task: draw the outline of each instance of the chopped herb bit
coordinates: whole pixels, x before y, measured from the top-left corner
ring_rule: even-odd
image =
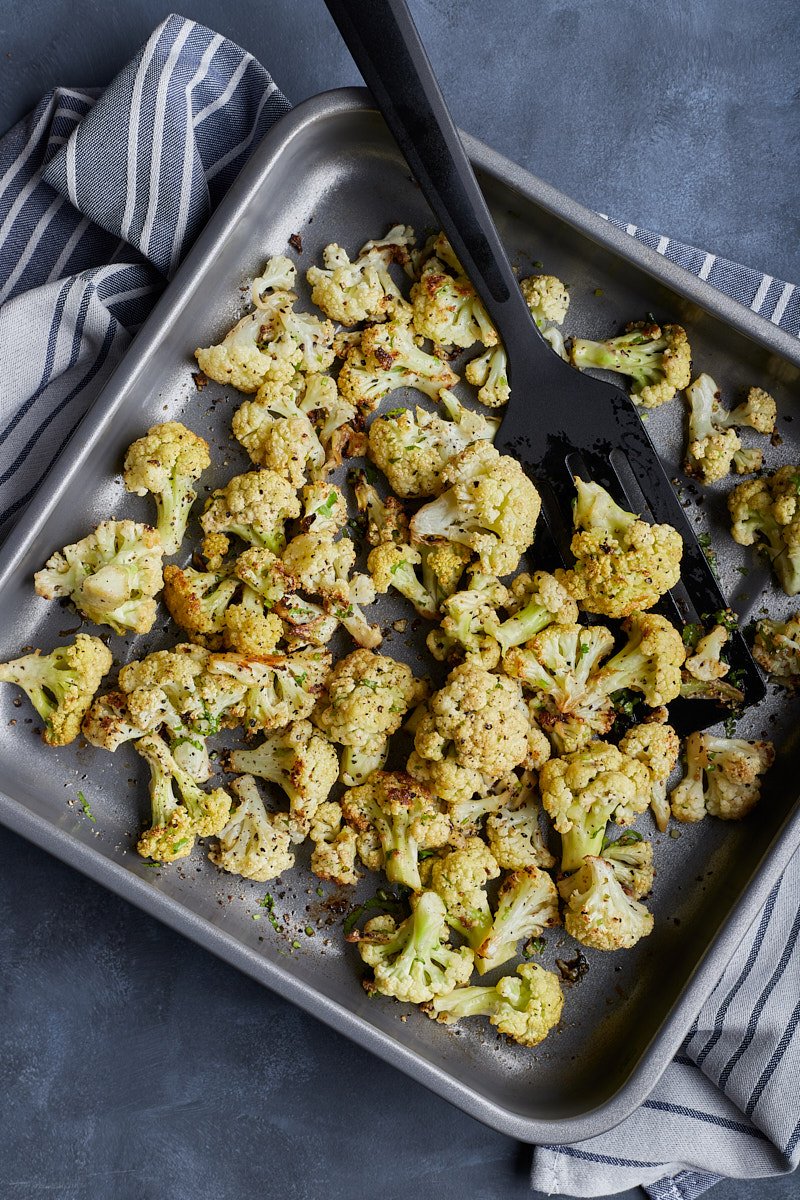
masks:
[[[88,801],[83,792],[79,790],[77,797],[81,805],[84,814],[92,823],[96,823],[96,819],[92,812]]]
[[[536,937],[528,940],[524,945],[522,949],[522,954],[525,959],[529,959],[543,952],[546,947],[546,943],[544,939],[540,937]]]
[[[291,944],[292,948],[295,949],[300,949],[301,947],[301,943],[297,940],[293,940]]]
[[[602,297],[604,293],[602,288],[595,288],[593,294],[597,297]]]
[[[381,887],[374,896],[355,908],[348,914],[343,923],[343,931],[346,937],[352,933],[360,919],[371,910],[378,909],[395,917],[404,917],[406,910],[399,893],[393,893]]]
[[[304,930],[306,936],[310,937],[314,936],[315,931],[313,927],[309,925],[307,925]]]
[[[691,623],[684,626],[682,633],[682,639],[685,645],[691,649],[695,648],[703,634],[703,627],[698,623]]]

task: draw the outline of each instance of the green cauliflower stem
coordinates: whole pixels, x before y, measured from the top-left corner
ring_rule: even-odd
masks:
[[[786,465],[767,476],[745,481],[736,486],[728,496],[728,505],[732,523],[732,536],[737,543],[747,546],[757,543],[765,550],[780,584],[786,594],[791,596],[800,593],[800,466]]]
[[[684,778],[670,793],[672,815],[681,822],[693,822],[703,819],[707,813],[725,820],[741,820],[750,813],[760,799],[762,778],[774,762],[774,748],[771,742],[723,738],[707,733],[692,733],[685,742],[686,769]]]
[[[500,869],[491,852],[479,837],[467,837],[461,846],[434,862],[431,875],[430,886],[442,899],[446,907],[448,924],[466,939],[473,951],[482,944],[492,926],[492,915],[485,889],[487,882],[498,877]]]
[[[208,500],[200,522],[206,535],[222,534],[236,536],[248,544],[268,549],[279,555],[285,544],[285,521],[300,516],[301,506],[293,487],[286,479],[270,470],[259,470],[235,476],[226,486],[215,491]]]
[[[52,555],[45,565],[34,577],[35,593],[49,600],[67,596],[81,613],[96,624],[106,625],[119,635],[128,631],[148,633],[155,620],[157,608],[154,598],[162,588],[162,568],[163,546],[156,530],[149,526],[128,520],[101,522],[92,533]]]
[[[44,654],[38,649],[17,659],[0,664],[0,682],[13,684],[23,690],[44,724],[42,739],[49,746],[62,746],[73,742],[81,730],[81,726],[103,678],[112,667],[112,652],[97,638],[79,633],[72,642]]]
[[[498,897],[497,907],[491,927],[482,943],[477,947],[475,965],[481,975],[516,956],[518,941],[539,936],[544,928],[560,924],[557,889],[550,876],[538,867],[532,866],[512,872],[505,876]]]
[[[564,923],[566,931],[579,942],[588,947],[605,951],[631,948],[640,940],[652,932],[653,916],[641,903],[628,895],[617,878],[612,863],[605,858],[587,857],[578,871],[560,884],[561,895],[566,902],[564,912]]]
[[[487,440],[474,443],[445,465],[441,476],[445,489],[436,499],[420,508],[411,521],[412,537],[425,542],[444,540],[464,545],[476,553],[484,570],[489,574],[504,575],[515,570],[522,554],[532,543],[541,505],[538,492],[517,461],[510,456],[502,455]]]
[[[293,867],[295,861],[289,830],[289,820],[286,814],[266,811],[256,783],[252,776],[242,776],[232,783],[231,788],[238,802],[224,826],[219,832],[219,843],[209,850],[209,859],[222,870],[258,882],[265,882],[278,877]]]
[[[650,805],[652,778],[650,771],[644,763],[608,743],[597,741],[584,748],[544,763],[539,776],[542,804],[562,838],[562,872],[577,870],[585,857],[600,854],[606,827],[611,819],[622,825],[629,824]]]
[[[569,361],[581,369],[594,368],[613,371],[627,376],[631,382],[631,396],[635,403],[646,408],[654,408],[671,399],[677,391],[686,388],[690,381],[691,353],[685,330],[679,325],[666,324],[662,327],[653,323],[635,322],[626,326],[624,334],[599,342],[573,337]]]
[[[271,734],[257,747],[251,750],[233,750],[227,755],[226,764],[228,770],[260,777],[277,785],[286,793],[290,802],[290,828],[292,840],[300,842],[308,835],[311,821],[317,808],[325,801],[339,774],[339,762],[333,746],[315,730],[308,720],[293,721],[284,729]]]
[[[420,850],[440,847],[446,843],[450,834],[450,821],[439,803],[428,790],[405,773],[374,770],[362,784],[347,790],[340,801],[344,819],[360,836],[358,845],[370,844],[376,835],[380,845],[380,863],[390,882],[401,884],[416,892],[421,890],[418,856]],[[371,855],[364,865],[374,866],[375,858]]]
[[[421,1004],[448,993],[468,980],[472,971],[473,953],[468,947],[453,948],[447,945],[448,930],[444,903],[434,891],[424,891],[412,898],[412,915],[397,927],[392,917],[377,917],[368,922],[357,943],[360,958],[373,970],[373,980],[365,983],[365,989],[407,1002]]]
[[[686,648],[679,632],[664,618],[652,613],[633,613],[623,623],[623,629],[628,635],[627,644],[601,667],[596,676],[596,684],[610,694],[626,689],[641,692],[648,707],[655,708],[668,704],[681,693],[681,670],[686,654]]]
[[[585,611],[618,618],[649,609],[679,581],[683,544],[679,533],[669,525],[651,525],[619,507],[605,490],[597,484],[575,478],[577,496],[574,511],[575,534],[570,545],[576,563],[570,571],[555,571],[556,577]]]
[[[157,508],[156,528],[167,557],[177,553],[183,540],[191,508],[198,495],[192,485],[210,465],[208,442],[179,423],[173,421],[153,426],[128,448],[125,458],[123,480],[127,490],[141,496],[152,494]]]
[[[455,989],[449,994],[434,998],[426,1008],[429,1016],[448,1025],[468,1016],[486,1015],[499,1032],[522,1045],[531,1048],[541,1043],[560,1019],[563,1007],[563,992],[558,976],[536,964],[526,963],[517,967],[516,974],[503,976],[493,987],[470,986]]]
[[[429,620],[435,620],[439,612],[435,599],[427,590],[417,574],[417,570],[422,564],[422,556],[418,550],[408,544],[381,543],[371,550],[367,562],[368,569],[377,591],[384,595],[391,587],[408,599],[420,615]]]

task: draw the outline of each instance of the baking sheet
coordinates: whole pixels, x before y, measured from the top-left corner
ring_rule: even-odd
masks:
[[[739,726],[744,736],[769,735],[782,750],[757,817],[737,826],[710,821],[654,838],[658,873],[653,898],[656,932],[629,953],[589,954],[589,973],[568,991],[562,1027],[534,1052],[507,1045],[484,1021],[447,1029],[392,1001],[367,998],[361,987],[359,957],[341,936],[342,892],[301,870],[274,884],[261,885],[218,874],[198,848],[189,860],[166,869],[149,868],[135,853],[135,838],[147,809],[146,768],[128,746],[112,756],[87,746],[48,751],[35,737],[36,720],[7,687],[0,694],[0,819],[372,1049],[490,1125],[529,1141],[574,1141],[596,1134],[623,1119],[651,1089],[800,838],[791,774],[795,759],[794,711],[776,692]],[[206,482],[211,487],[250,465],[229,436],[230,414],[242,397],[212,383],[198,393],[192,379],[192,349],[220,337],[246,305],[248,281],[270,254],[286,252],[290,234],[302,234],[299,276],[331,239],[353,250],[401,220],[423,235],[433,220],[383,124],[363,92],[348,89],[305,102],[270,133],[213,219],[7,544],[0,565],[0,602],[4,616],[0,658],[16,655],[24,645],[50,646],[77,623],[73,612],[33,596],[31,576],[55,548],[75,540],[108,514],[148,519],[148,502],[125,493],[118,473],[126,446],[152,422],[177,417],[210,440],[214,467]],[[467,139],[504,241],[522,275],[542,266],[570,284],[572,303],[563,331],[603,336],[648,313],[687,324],[697,369],[710,372],[729,396],[757,381],[779,400],[782,445],[766,452],[770,467],[796,457],[791,425],[800,377],[800,354],[794,339],[719,294],[477,143]],[[726,531],[725,484],[701,492],[685,485],[683,496],[700,528],[712,530],[723,588],[745,612],[778,615],[791,606],[772,588],[750,552],[733,544]],[[684,444],[678,404],[654,412],[647,426],[676,476]],[[400,600],[380,607],[386,652],[412,660],[417,639],[390,626],[409,611]],[[118,662],[175,639],[164,611],[147,638],[111,640]],[[546,961],[573,956],[578,947],[560,931],[550,933]],[[274,929],[257,902],[271,891],[280,928]],[[84,791],[97,821],[89,822],[76,798]],[[359,897],[375,891],[374,875],[360,885]],[[649,836],[654,830],[647,814],[638,824]]]

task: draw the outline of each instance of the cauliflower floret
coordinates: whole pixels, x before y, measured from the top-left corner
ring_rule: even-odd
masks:
[[[751,448],[744,448],[736,451],[733,456],[733,467],[736,474],[741,475],[751,474],[760,471],[763,466],[763,453],[761,449]]]
[[[486,833],[489,845],[499,867],[505,870],[521,870],[529,867],[552,868],[556,861],[545,844],[540,823],[541,807],[537,797],[532,772],[526,771],[522,775],[518,792],[489,816],[486,822]]]
[[[620,825],[627,825],[648,808],[651,798],[652,775],[644,763],[608,743],[597,741],[582,749],[544,763],[539,775],[542,803],[562,838],[562,872],[578,869],[585,858],[600,853],[607,824],[611,819]]]
[[[567,932],[584,946],[607,951],[630,948],[653,930],[653,916],[640,902],[628,896],[617,878],[612,863],[603,858],[593,856],[587,858],[578,871],[560,884],[561,896],[565,900],[564,923]]]
[[[391,587],[410,600],[419,614],[429,620],[437,619],[438,611],[436,601],[426,589],[416,573],[416,569],[422,565],[422,555],[418,550],[407,544],[395,544],[384,542],[374,547],[368,556],[367,565],[376,590],[384,595]]]
[[[680,535],[672,526],[661,524],[651,525],[620,508],[600,485],[575,478],[577,497],[574,512],[575,534],[570,545],[576,561],[571,571],[555,571],[556,577],[585,611],[618,618],[649,609],[679,580],[683,543]]]
[[[641,692],[648,707],[655,708],[668,704],[680,694],[681,682],[681,670],[686,654],[686,648],[680,634],[666,619],[655,614],[633,612],[623,623],[623,629],[628,635],[628,642],[619,652],[606,662],[597,674],[597,684],[611,694],[624,689]]]
[[[770,394],[760,387],[751,387],[749,391],[745,402],[732,409],[726,416],[726,422],[737,427],[749,427],[762,434],[770,434],[774,431],[777,415],[777,408],[775,400]]]
[[[484,941],[492,926],[492,915],[485,889],[487,882],[498,877],[500,869],[491,852],[479,837],[467,837],[461,846],[434,862],[431,873],[430,887],[440,896],[446,907],[448,924],[466,939],[474,951]]]
[[[464,662],[452,671],[443,687],[431,697],[415,729],[415,751],[408,763],[409,774],[432,785],[434,792],[450,803],[467,798],[478,791],[484,791],[525,761],[528,754],[528,718],[519,684],[515,681],[492,673],[472,662]]]
[[[445,420],[418,407],[413,414],[409,409],[397,409],[375,419],[369,428],[368,456],[385,474],[394,492],[405,498],[437,495],[443,487],[442,475],[445,465],[468,446],[478,440],[493,440],[500,422],[481,417],[461,406],[452,394],[444,390],[451,419]]]
[[[268,258],[261,275],[253,279],[251,290],[252,303],[258,307],[265,304],[269,306],[271,298],[269,293],[293,291],[296,280],[296,267],[286,256],[279,255]]]
[[[697,641],[692,653],[684,663],[685,670],[695,679],[702,681],[711,681],[723,678],[729,673],[729,664],[722,661],[720,657],[729,639],[730,633],[722,624],[715,624],[711,630]]]
[[[445,1024],[450,1024],[469,1016],[486,1015],[499,1032],[526,1047],[534,1047],[541,1043],[560,1019],[563,1007],[563,992],[558,976],[535,963],[526,963],[516,967],[516,977],[512,975],[503,976],[493,987],[473,986],[458,988],[431,1001],[426,1010],[431,1017]]]
[[[216,490],[208,500],[200,522],[204,531],[208,535],[220,534],[234,535],[251,545],[266,548],[278,555],[285,545],[284,525],[287,520],[300,516],[301,506],[294,489],[287,480],[269,469],[246,473],[233,477],[225,487]]]
[[[393,319],[384,325],[369,326],[362,334],[359,345],[350,345],[338,377],[338,388],[343,397],[364,412],[371,413],[385,395],[398,388],[413,387],[434,399],[442,388],[453,388],[459,378],[443,360],[435,355],[428,354],[417,345],[411,327]]]
[[[419,278],[411,290],[414,329],[420,337],[430,338],[436,345],[469,348],[477,341],[488,347],[498,344],[497,334],[482,303],[469,280],[463,274],[453,278],[445,269],[445,263],[432,255],[424,264]]]
[[[410,668],[405,664],[366,649],[358,649],[339,661],[328,678],[325,697],[318,706],[312,719],[329,739],[346,747],[342,758],[341,779],[348,786],[355,786],[363,782],[372,770],[383,766],[390,736],[399,729],[408,710],[420,702],[426,694],[426,684],[415,678]]]
[[[312,818],[309,835],[314,847],[311,856],[311,869],[318,878],[330,881],[342,886],[354,886],[360,878],[355,866],[358,834],[348,825],[344,824],[341,805],[333,801],[324,801],[316,810]]]
[[[202,372],[209,378],[223,384],[229,384],[241,392],[254,393],[268,379],[281,383],[289,383],[299,368],[302,356],[301,348],[292,340],[284,337],[281,316],[282,312],[291,307],[294,297],[291,292],[272,292],[265,300],[265,305],[246,315],[227,332],[220,343],[195,350],[195,357]]]
[[[402,502],[392,495],[381,498],[374,486],[368,482],[366,474],[363,470],[353,471],[348,477],[353,487],[359,512],[366,527],[365,531],[368,543],[373,547],[383,544],[407,543],[409,536],[409,523]]]
[[[326,454],[309,417],[297,406],[295,393],[291,387],[268,382],[259,389],[255,400],[244,401],[232,417],[232,432],[256,465],[272,470],[285,479],[296,489],[305,483],[307,473],[318,474],[325,466]]]
[[[265,658],[251,658],[235,653],[215,653],[208,657],[207,670],[222,696],[228,697],[225,709],[225,724],[244,726],[247,735],[277,729],[310,716],[330,671],[331,654],[314,649],[284,654],[275,654]]]
[[[667,781],[677,762],[680,751],[680,741],[674,729],[669,725],[650,722],[632,727],[619,742],[619,748],[625,754],[643,763],[650,772],[651,780],[650,804],[657,826],[662,833],[668,826],[670,810],[667,794]]]
[[[210,465],[208,442],[178,422],[168,422],[151,427],[145,436],[136,441],[129,447],[125,458],[123,479],[127,490],[141,496],[152,493],[157,507],[157,520],[156,527],[166,555],[176,554],[183,540],[190,511],[197,494],[192,485]]]
[[[332,242],[323,251],[324,269],[313,265],[307,272],[307,280],[312,287],[311,300],[332,320],[347,327],[363,321],[381,321],[391,316],[406,320],[410,315],[409,306],[387,269],[394,261],[404,266],[408,259],[408,247],[414,243],[414,230],[408,226],[398,225],[391,229],[384,239],[367,242],[353,262],[342,247]]]
[[[314,481],[304,486],[301,491],[303,511],[300,521],[301,531],[319,534],[326,533],[333,538],[347,525],[347,502],[341,489],[335,485],[324,481]]]
[[[168,862],[188,855],[193,847],[195,838],[216,835],[224,828],[230,812],[231,798],[223,788],[217,788],[208,793],[203,792],[191,775],[181,767],[162,739],[155,735],[149,734],[134,743],[136,749],[149,765],[151,774],[150,790],[152,809],[152,826],[140,836],[137,848],[140,855]]]
[[[405,773],[376,770],[369,775],[364,783],[345,792],[340,803],[345,821],[359,834],[359,846],[368,845],[371,850],[364,861],[371,869],[375,869],[378,846],[375,841],[376,834],[380,848],[380,864],[391,882],[402,884],[414,891],[422,890],[418,862],[418,851],[445,845],[450,835],[450,820],[430,792]]]
[[[768,476],[746,481],[736,486],[728,496],[728,505],[732,523],[732,536],[737,543],[748,546],[753,544],[759,539],[768,556],[780,584],[787,595],[796,595],[800,590],[800,466],[786,465]]]
[[[651,843],[634,834],[634,831],[629,831],[603,849],[601,857],[610,864],[618,881],[629,896],[635,900],[640,900],[652,890],[654,879],[653,848]]]
[[[488,408],[502,407],[508,402],[510,395],[510,386],[508,380],[508,368],[506,351],[502,345],[498,345],[470,360],[465,367],[466,380],[478,388],[477,399]]]
[[[685,393],[689,406],[689,440],[684,468],[687,475],[699,477],[704,484],[710,484],[726,477],[730,472],[735,454],[741,450],[741,441],[733,428],[726,428],[720,403],[720,392],[714,380],[706,374],[702,374],[687,388]]]
[[[48,600],[68,596],[79,611],[95,624],[106,625],[119,635],[131,630],[136,633],[148,633],[155,620],[157,608],[155,597],[162,588],[162,561],[164,549],[157,531],[149,526],[128,520],[103,522],[89,535],[53,554],[42,569],[33,576],[36,593]]]
[[[511,647],[526,642],[550,624],[570,625],[577,623],[579,613],[577,605],[565,588],[553,575],[543,571],[537,571],[532,576],[526,573],[519,574],[511,583],[508,600],[505,606],[513,615],[501,623],[495,614],[487,628],[504,653]]]
[[[22,688],[44,723],[43,741],[52,747],[70,744],[80,733],[83,720],[104,677],[112,667],[112,654],[98,638],[79,633],[73,641],[46,654],[37,649],[17,659],[0,664],[0,682],[10,683]]]
[[[361,604],[371,604],[375,598],[375,588],[369,576],[357,574],[347,578],[355,558],[355,550],[351,540],[344,537],[335,542],[329,535],[310,532],[297,535],[286,547],[283,554],[284,567],[296,578],[300,589],[321,598],[325,611],[339,620],[360,646],[373,649],[383,640],[379,625],[370,625],[360,608]]]
[[[508,599],[508,591],[500,581],[477,570],[471,570],[467,589],[454,594],[443,601],[441,607],[443,615],[440,628],[431,632],[427,639],[428,649],[439,662],[461,657],[474,662],[490,670],[497,666],[500,656],[500,649],[495,639],[489,631],[496,620],[496,609],[505,605]]]
[[[286,814],[266,811],[254,778],[244,775],[232,783],[231,788],[239,802],[219,834],[219,844],[210,849],[208,858],[223,870],[257,882],[264,882],[278,877],[293,867],[295,861],[289,830],[289,819]]]
[[[291,723],[284,729],[270,735],[257,747],[251,750],[233,750],[226,757],[226,769],[262,778],[279,786],[288,796],[290,803],[290,835],[293,842],[302,842],[308,834],[315,811],[327,798],[338,777],[339,763],[334,747],[317,732],[308,720],[299,720]]]
[[[739,820],[745,817],[759,801],[761,792],[761,778],[774,762],[774,748],[771,742],[724,738],[705,733],[692,733],[685,742],[686,775],[670,795],[672,814],[680,821],[693,822],[703,819],[707,810],[711,815],[727,820]]]
[[[434,600],[438,608],[445,599],[457,590],[465,568],[473,554],[468,547],[452,542],[441,542],[427,545],[422,544],[417,546],[422,558],[422,580],[425,587]]]
[[[563,323],[569,307],[569,294],[566,287],[561,280],[551,275],[539,274],[520,279],[520,288],[538,329],[543,330],[546,324],[551,322],[559,325]]]
[[[226,613],[239,585],[238,579],[231,577],[226,570],[204,573],[189,566],[181,568],[169,563],[164,569],[164,581],[163,600],[172,618],[193,642],[208,648],[218,648],[221,644],[222,636],[226,623]]]
[[[473,952],[467,947],[452,948],[447,944],[448,932],[444,902],[434,891],[424,891],[411,898],[412,912],[410,917],[397,927],[392,917],[378,917],[368,921],[357,942],[358,950],[363,961],[373,969],[374,979],[364,984],[367,991],[394,997],[402,1001],[419,1004],[448,993],[468,980],[472,972]]]
[[[594,368],[612,371],[625,375],[631,380],[631,396],[635,403],[647,408],[654,408],[671,399],[676,392],[687,387],[690,381],[691,353],[685,330],[679,325],[668,324],[663,326],[646,322],[634,322],[626,326],[625,333],[602,342],[573,338],[569,360],[579,368]]]
[[[82,733],[91,745],[113,752],[124,743],[141,737],[144,731],[131,720],[127,705],[127,696],[120,691],[115,691],[96,698],[88,709],[82,724]]]
[[[509,873],[504,879],[498,897],[498,903],[492,924],[481,944],[477,947],[475,965],[479,973],[483,974],[516,956],[518,941],[539,936],[544,928],[560,924],[558,893],[552,878],[535,865]]]
[[[443,468],[442,481],[445,489],[438,498],[419,509],[411,522],[412,536],[424,542],[447,540],[467,546],[478,555],[482,566],[488,574],[503,575],[515,571],[523,552],[531,546],[541,506],[538,492],[517,461],[510,456],[502,455],[488,441],[479,441],[469,446]]]
[[[283,624],[277,613],[268,611],[263,597],[256,591],[245,584],[238,602],[229,606],[225,612],[225,644],[230,648],[250,657],[268,656],[275,651],[284,633]]]
[[[791,615],[785,622],[763,619],[757,622],[753,656],[762,668],[783,683],[795,685],[800,674],[800,612]]]

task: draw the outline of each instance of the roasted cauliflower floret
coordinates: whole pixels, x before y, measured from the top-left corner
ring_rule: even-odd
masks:
[[[536,274],[520,280],[520,288],[530,311],[538,328],[542,331],[548,323],[562,324],[567,314],[569,303],[569,294],[563,282],[555,276],[543,274]]]
[[[652,890],[654,880],[653,851],[652,843],[634,835],[631,830],[615,841],[609,844],[603,849],[601,857],[609,863],[624,891],[634,900],[640,900]]]
[[[285,654],[275,654],[265,658],[252,658],[236,653],[216,653],[208,656],[207,670],[221,697],[226,700],[224,711],[226,725],[243,725],[247,735],[279,729],[293,721],[301,721],[310,716],[330,671],[331,654],[317,649],[307,649]]]
[[[458,988],[445,995],[437,997],[425,1008],[431,1017],[445,1024],[451,1024],[465,1017],[485,1015],[499,1032],[526,1047],[534,1047],[542,1042],[552,1028],[558,1024],[563,1007],[563,991],[557,975],[533,963],[525,963],[516,967],[516,975],[504,975],[493,987],[473,986]]]
[[[232,417],[232,432],[256,465],[273,471],[285,479],[296,489],[304,483],[308,474],[320,474],[326,462],[325,450],[308,416],[298,406],[295,392],[291,387],[268,382],[260,388],[254,400],[245,400]]]
[[[171,421],[151,427],[145,436],[134,442],[126,453],[123,477],[126,489],[141,496],[152,493],[158,512],[156,526],[166,556],[176,554],[183,540],[190,511],[197,495],[192,485],[210,465],[208,442],[178,422]]]
[[[80,734],[82,722],[104,677],[112,667],[112,652],[97,638],[79,633],[72,642],[44,654],[38,649],[17,659],[0,664],[0,682],[10,683],[22,688],[44,724],[42,739],[50,746],[62,746],[71,743]]]
[[[578,606],[561,583],[552,575],[543,571],[536,571],[532,576],[526,573],[520,574],[512,581],[505,606],[513,615],[501,622],[496,614],[488,628],[504,654],[510,647],[526,642],[550,624],[571,625],[578,621]]]
[[[427,645],[434,657],[440,661],[462,658],[473,661],[490,670],[497,666],[500,656],[500,647],[490,631],[495,625],[497,608],[505,605],[508,599],[508,590],[495,577],[473,570],[466,590],[457,592],[442,601],[441,610],[443,615],[440,627],[428,634]]]
[[[431,339],[436,345],[468,348],[477,342],[493,347],[498,341],[497,334],[482,303],[469,280],[462,273],[454,277],[447,272],[442,261],[433,255],[424,263],[418,280],[411,289],[414,331],[422,337]]]
[[[727,422],[736,427],[748,427],[762,434],[770,434],[774,431],[777,417],[777,407],[774,398],[762,388],[756,386],[749,389],[745,402],[737,406],[727,414]]]
[[[191,775],[181,767],[162,739],[158,735],[149,734],[134,743],[136,749],[149,765],[151,774],[152,826],[141,837],[137,845],[138,852],[144,857],[150,857],[167,862],[183,857],[190,853],[196,837],[217,835],[225,825],[231,808],[231,798],[223,788],[217,788],[209,792],[203,792]]]
[[[463,407],[450,392],[443,391],[451,419],[445,420],[418,407],[413,412],[409,409],[396,409],[383,416],[376,417],[369,429],[369,456],[386,476],[394,492],[404,498],[437,495],[443,488],[442,476],[445,465],[468,446],[479,440],[492,440],[499,425],[498,421],[483,417]]]
[[[488,441],[477,441],[443,467],[442,480],[445,489],[436,499],[420,508],[411,522],[412,536],[424,542],[451,541],[468,547],[477,554],[484,570],[489,574],[502,575],[515,571],[522,554],[532,543],[541,505],[538,492],[517,461],[510,456],[502,455]]]
[[[507,403],[510,395],[510,387],[508,378],[507,356],[503,345],[497,345],[469,361],[464,369],[467,381],[478,388],[477,399],[488,408],[502,407]]]
[[[498,864],[502,869],[515,871],[535,866],[548,869],[555,865],[555,859],[545,844],[540,821],[542,809],[538,799],[532,773],[526,771],[520,781],[521,785],[517,793],[488,816],[486,823],[486,834],[489,846]]]
[[[461,846],[434,862],[431,874],[430,887],[440,896],[446,907],[448,924],[466,939],[473,951],[483,942],[491,929],[493,919],[485,889],[487,882],[498,877],[500,869],[491,852],[479,837],[467,837]]]
[[[339,661],[328,677],[325,696],[320,702],[312,719],[329,739],[344,746],[341,774],[342,781],[348,786],[355,786],[363,782],[371,771],[383,766],[388,748],[388,738],[399,729],[407,712],[424,698],[427,689],[423,682],[416,679],[408,665],[365,649],[358,649]]]
[[[577,872],[560,883],[561,896],[565,900],[564,923],[567,932],[585,946],[600,950],[629,949],[653,930],[653,917],[643,904],[629,896],[617,878],[614,867],[608,859],[593,856],[587,858]]]
[[[644,763],[608,743],[598,741],[582,749],[544,763],[540,772],[539,782],[543,807],[551,818],[562,839],[562,871],[569,872],[578,869],[586,857],[599,854],[608,822],[612,820],[621,825],[629,824],[650,805],[652,775]]]
[[[230,785],[238,802],[219,834],[219,842],[209,850],[209,859],[222,870],[258,882],[264,882],[278,877],[293,867],[295,861],[289,830],[288,814],[266,811],[255,781],[251,776],[241,776]]]
[[[680,751],[680,741],[674,729],[670,725],[651,722],[632,727],[619,742],[619,748],[625,754],[643,763],[650,772],[651,780],[650,804],[657,826],[661,832],[665,831],[669,822],[670,809],[667,797],[667,781],[676,765]]]
[[[339,767],[337,755],[332,745],[316,731],[308,719],[291,722],[285,729],[270,734],[258,747],[251,750],[233,750],[226,757],[226,767],[230,771],[252,775],[269,781],[280,787],[288,796],[290,804],[290,835],[293,841],[302,842],[309,833],[311,822],[317,809],[327,798],[338,777]]]
[[[331,320],[345,326],[351,326],[363,321],[381,321],[393,315],[403,319],[410,315],[409,306],[388,270],[392,262],[404,265],[408,261],[409,247],[414,241],[414,230],[407,226],[398,225],[391,228],[384,239],[366,242],[353,262],[342,247],[334,243],[327,245],[322,252],[324,267],[311,266],[305,275],[312,288],[311,299]]]
[[[599,342],[577,338],[572,339],[570,361],[579,368],[594,368],[613,371],[628,377],[631,382],[631,396],[635,403],[646,408],[654,408],[671,399],[677,391],[686,388],[690,381],[691,352],[685,331],[680,325],[669,324],[662,326],[646,322],[635,322],[627,325],[624,334]]]
[[[749,546],[757,542],[765,551],[781,586],[786,594],[791,596],[800,592],[800,466],[786,465],[767,476],[739,483],[728,496],[728,505],[732,523],[732,537],[738,544]]]
[[[574,511],[575,534],[570,545],[576,561],[572,570],[555,572],[556,576],[582,608],[589,612],[619,618],[651,608],[679,579],[683,544],[679,533],[669,525],[651,525],[620,508],[600,485],[576,479],[577,498]]]
[[[355,867],[358,835],[354,829],[344,823],[341,805],[333,801],[325,801],[319,805],[312,818],[309,835],[314,847],[311,856],[311,869],[317,877],[344,886],[353,886],[359,881],[359,874]]]
[[[720,658],[729,640],[729,631],[722,624],[715,624],[709,632],[699,638],[690,656],[686,658],[684,669],[695,679],[708,682],[723,678],[729,671],[729,665]]]
[[[422,564],[422,555],[418,550],[406,543],[394,543],[384,542],[374,547],[370,552],[367,563],[369,572],[377,591],[384,595],[391,587],[410,600],[419,614],[429,620],[435,619],[438,614],[437,604],[434,598],[427,590],[417,574],[417,570]]]
[[[430,698],[425,711],[416,725],[415,750],[408,762],[408,773],[431,787],[435,793],[450,804],[484,791],[525,761],[528,754],[528,718],[518,682],[496,675],[471,662],[464,662],[451,672],[444,686]]]
[[[278,555],[285,545],[285,521],[300,516],[301,505],[291,484],[281,476],[270,470],[259,470],[246,473],[233,477],[226,486],[215,491],[207,502],[200,522],[206,535],[222,534],[236,536],[250,545],[269,549]]]
[[[420,850],[440,847],[446,843],[450,834],[450,820],[431,793],[405,773],[376,770],[371,773],[361,785],[347,790],[340,801],[344,820],[359,834],[359,849],[366,844],[371,850],[364,858],[365,864],[374,869],[377,848],[376,837],[380,847],[380,864],[391,882],[403,884],[413,891],[421,891],[418,856]]]
[[[714,380],[706,374],[702,374],[690,384],[685,393],[689,406],[689,439],[684,469],[686,474],[700,478],[704,484],[710,484],[724,478],[730,473],[735,454],[741,450],[741,442],[734,429],[725,425],[720,404],[720,392]]]
[[[800,613],[794,613],[784,622],[766,619],[757,622],[755,639],[753,649],[753,656],[762,668],[782,683],[794,685],[800,676]]]
[[[36,593],[48,600],[67,596],[81,613],[96,624],[106,625],[119,635],[128,631],[148,633],[155,620],[157,608],[155,597],[162,588],[162,561],[164,549],[157,531],[150,526],[128,520],[103,522],[89,535],[53,554],[42,569],[33,576]]]
[[[518,941],[539,936],[545,927],[558,925],[560,921],[557,890],[550,876],[538,867],[532,866],[509,873],[505,878],[500,889],[497,908],[491,927],[476,952],[475,965],[479,973],[483,974],[516,956]]]
[[[395,389],[407,387],[414,388],[435,399],[441,389],[454,387],[459,378],[441,358],[427,353],[416,344],[412,328],[397,320],[391,320],[382,325],[369,326],[363,333],[358,344],[350,345],[337,380],[340,394],[361,411],[368,413],[373,411],[383,397]]]
[[[412,898],[412,914],[398,927],[390,916],[377,917],[368,922],[358,940],[357,947],[362,960],[373,970],[374,980],[365,983],[365,989],[404,1001],[419,1004],[448,993],[468,980],[472,972],[473,952],[465,946],[454,949],[447,944],[448,930],[444,903],[434,891],[424,891]]]
[[[226,623],[226,613],[239,585],[239,580],[230,576],[227,571],[201,572],[189,566],[181,568],[169,563],[164,569],[164,602],[175,623],[197,644],[211,648],[219,648]]]
[[[707,813],[726,820],[742,820],[760,800],[762,777],[774,762],[774,748],[771,742],[723,738],[707,733],[692,733],[685,742],[686,770],[684,778],[671,793],[670,800],[673,815],[681,822],[694,822],[702,819]]]
[[[225,626],[224,635],[226,645],[244,655],[251,657],[269,656],[275,651],[284,634],[283,624],[277,613],[268,611],[263,595],[244,584],[239,600],[227,608],[224,615]]]

